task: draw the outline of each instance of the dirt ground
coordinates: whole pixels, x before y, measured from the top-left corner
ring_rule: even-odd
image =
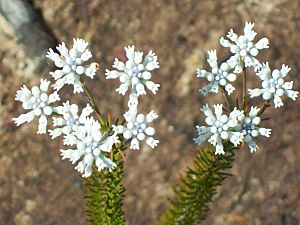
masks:
[[[204,83],[195,77],[196,67],[206,67],[205,52],[210,49],[217,49],[220,59],[225,58],[228,51],[219,47],[219,39],[231,28],[241,33],[245,20],[254,22],[258,37],[268,36],[271,48],[262,52],[258,57],[269,62],[274,69],[284,63],[292,67],[289,78],[294,81],[295,90],[300,88],[300,2],[296,0],[245,0],[209,0],[145,1],[131,0],[127,1],[83,0],[34,0],[35,7],[40,8],[49,27],[60,41],[64,41],[70,46],[73,37],[80,37],[89,41],[94,58],[101,66],[94,81],[89,83],[101,106],[103,112],[111,112],[112,118],[120,117],[126,108],[126,99],[115,93],[119,81],[105,80],[104,72],[105,68],[110,68],[115,57],[124,58],[123,47],[132,44],[142,51],[154,50],[158,55],[161,68],[154,72],[153,79],[162,85],[157,96],[144,96],[141,111],[146,112],[151,108],[157,111],[160,117],[155,123],[158,138],[161,143],[154,151],[145,147],[140,151],[129,151],[127,157],[125,183],[127,189],[125,203],[127,225],[148,225],[155,221],[167,206],[167,197],[172,195],[171,186],[177,182],[179,174],[184,173],[185,167],[191,164],[197,150],[191,139],[196,136],[195,124],[203,123],[203,117],[199,109],[205,102],[214,103],[223,101],[220,95],[214,95],[204,98],[197,91]],[[13,32],[4,19],[0,17],[0,115],[2,122],[0,130],[0,225],[86,225],[84,210],[84,190],[81,179],[75,172],[71,163],[61,160],[58,150],[63,147],[60,139],[52,141],[47,135],[36,135],[37,122],[16,128],[10,120],[21,112],[21,105],[13,101],[15,93],[23,83],[29,86],[37,84],[40,78],[50,78],[47,67],[43,72],[37,73],[33,72],[34,62],[26,56],[17,42]],[[228,178],[220,188],[204,225],[300,225],[300,148],[300,103],[288,99],[283,108],[269,110],[268,114],[272,119],[266,122],[266,127],[272,128],[272,135],[270,139],[260,138],[260,149],[253,155],[246,149],[241,149],[237,154],[232,172],[235,176]],[[71,98],[73,102],[84,105],[86,101],[85,97],[75,96],[66,93],[64,98]],[[258,80],[254,76],[251,85],[258,84]]]

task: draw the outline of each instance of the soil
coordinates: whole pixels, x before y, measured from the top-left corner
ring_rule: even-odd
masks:
[[[115,57],[124,59],[123,47],[133,44],[140,50],[146,52],[152,49],[158,54],[161,68],[153,73],[153,80],[161,85],[159,93],[155,96],[150,95],[143,97],[140,110],[145,113],[152,109],[158,112],[159,118],[155,123],[160,144],[154,151],[144,146],[141,151],[128,151],[125,167],[126,173],[124,180],[126,188],[125,206],[127,225],[145,225],[153,223],[168,205],[167,198],[173,196],[171,189],[187,166],[191,165],[197,149],[192,140],[196,135],[195,125],[204,123],[204,117],[199,110],[207,101],[211,104],[224,101],[221,95],[200,96],[198,89],[205,83],[194,75],[196,68],[207,68],[206,51],[210,49],[217,49],[219,59],[225,59],[229,51],[220,47],[219,40],[231,28],[241,34],[245,21],[253,21],[259,38],[266,36],[270,39],[270,49],[262,51],[257,58],[270,62],[271,68],[279,68],[284,63],[292,67],[288,77],[294,81],[294,89],[300,89],[300,41],[300,2],[295,0],[245,0],[213,0],[141,1],[135,0],[123,1],[85,0],[33,0],[35,7],[40,9],[47,24],[60,42],[64,40],[70,47],[73,37],[80,37],[89,41],[94,58],[101,66],[96,78],[88,82],[101,107],[102,112],[110,112],[113,119],[120,118],[126,109],[126,98],[120,96],[114,91],[118,86],[118,81],[106,80],[104,74],[105,68],[110,68]],[[38,73],[34,72],[35,61],[27,57],[17,41],[13,31],[3,18],[0,19],[0,102],[1,127],[0,133],[0,225],[86,225],[83,196],[85,192],[81,179],[68,161],[62,161],[58,150],[63,148],[62,140],[51,140],[48,135],[36,135],[37,121],[18,127],[13,124],[11,119],[22,112],[21,105],[14,101],[15,92],[24,84],[31,86],[37,84],[41,78],[50,79],[48,67]],[[285,107],[267,110],[267,116],[272,118],[263,124],[272,129],[272,136],[268,139],[262,137],[259,141],[260,149],[253,155],[246,148],[239,150],[231,172],[235,175],[227,179],[219,189],[206,219],[202,224],[209,225],[300,225],[300,148],[300,113],[299,100],[285,99]],[[63,97],[83,106],[86,102],[86,97],[70,94],[72,90],[67,89]],[[248,86],[259,85],[256,76],[251,76]]]

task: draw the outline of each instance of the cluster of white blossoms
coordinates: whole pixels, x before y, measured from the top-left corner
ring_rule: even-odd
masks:
[[[128,103],[129,109],[124,115],[127,122],[126,126],[116,125],[103,129],[101,122],[94,119],[91,115],[95,110],[94,105],[87,104],[80,112],[78,105],[67,101],[59,105],[57,103],[60,99],[58,92],[65,84],[69,84],[73,85],[73,93],[84,92],[84,75],[93,78],[98,68],[98,63],[86,64],[92,57],[91,52],[87,49],[88,43],[81,39],[74,39],[73,47],[68,51],[64,43],[57,46],[57,53],[50,49],[46,57],[54,61],[55,65],[59,68],[50,74],[56,82],[52,85],[54,92],[49,94],[48,89],[50,82],[42,79],[39,87],[35,86],[30,90],[24,85],[21,89],[17,91],[16,100],[21,101],[23,108],[30,111],[13,119],[18,126],[26,122],[31,122],[35,117],[39,117],[38,134],[45,134],[47,130],[48,119],[52,118],[52,123],[53,129],[48,129],[49,134],[52,139],[63,136],[63,144],[72,147],[60,150],[62,159],[69,159],[73,164],[77,164],[75,168],[83,177],[87,177],[91,176],[94,163],[99,171],[106,167],[111,171],[116,165],[111,159],[107,157],[112,150],[113,146],[120,143],[119,137],[121,133],[125,139],[132,139],[130,148],[135,149],[139,149],[139,141],[145,140],[147,144],[153,148],[157,145],[158,141],[153,138],[155,131],[153,127],[147,126],[158,116],[152,111],[146,115],[137,113],[138,97],[145,93],[144,85],[155,94],[158,89],[159,85],[150,81],[151,75],[150,71],[158,67],[157,57],[154,53],[150,52],[142,62],[143,53],[134,51],[134,46],[125,48],[128,59],[126,65],[116,60],[113,66],[122,72],[113,71],[107,72],[107,78],[120,77],[122,84],[118,91],[124,95],[130,85],[132,89]]]
[[[273,98],[274,104],[276,109],[277,108],[283,106],[283,103],[281,98],[283,95],[287,95],[287,96],[295,101],[297,97],[299,92],[297,91],[292,90],[293,86],[293,81],[287,82],[284,81],[284,79],[287,75],[290,70],[291,69],[287,66],[283,64],[280,70],[276,69],[272,71],[271,70],[268,63],[264,63],[263,65],[262,63],[262,68],[257,72],[257,76],[259,76],[262,81],[262,88],[248,89],[251,98],[261,96],[265,100],[269,100]]]
[[[193,140],[199,145],[206,141],[208,139],[209,143],[216,147],[215,154],[225,154],[223,145],[222,140],[228,140],[236,146],[238,146],[242,142],[243,138],[243,133],[233,130],[238,124],[238,117],[242,116],[244,111],[240,111],[235,108],[228,116],[223,113],[222,104],[214,105],[214,110],[215,114],[214,116],[212,111],[208,105],[204,106],[201,110],[202,110],[206,117],[205,123],[210,127],[202,126],[197,126],[198,133],[198,137]]]
[[[50,74],[53,78],[55,80],[55,84],[53,84],[54,89],[58,91],[66,84],[73,85],[73,92],[78,93],[83,92],[82,84],[80,81],[80,76],[84,75],[93,78],[98,68],[98,64],[96,63],[87,64],[87,61],[92,58],[91,52],[87,49],[88,43],[82,39],[74,38],[73,41],[73,46],[69,51],[66,47],[64,41],[56,47],[59,53],[59,54],[50,49],[47,54],[46,57],[52,60],[59,69],[52,72]]]
[[[41,79],[40,86],[33,86],[30,91],[24,84],[21,89],[17,91],[16,97],[15,99],[22,102],[22,107],[26,110],[32,110],[25,114],[22,114],[18,117],[13,119],[17,126],[18,126],[26,122],[28,123],[32,121],[35,117],[39,117],[39,124],[37,133],[42,134],[46,133],[48,117],[54,112],[56,112],[56,108],[51,104],[60,100],[59,95],[55,92],[51,94],[47,94],[50,81],[45,80]]]
[[[152,77],[151,72],[153,70],[159,68],[159,64],[157,60],[157,56],[151,51],[146,55],[143,60],[143,52],[135,51],[135,46],[129,46],[125,48],[126,56],[128,60],[124,63],[120,61],[116,58],[114,63],[112,67],[117,70],[106,70],[106,79],[114,79],[119,78],[121,85],[115,90],[120,94],[124,95],[130,87],[132,92],[138,96],[146,94],[145,85],[154,95],[158,89],[160,85],[150,81],[151,77]]]
[[[256,71],[260,66],[260,64],[256,57],[261,49],[269,48],[269,40],[265,37],[261,39],[255,43],[253,42],[255,37],[257,33],[253,31],[254,23],[246,22],[244,29],[244,34],[239,36],[230,29],[226,37],[230,40],[227,40],[223,37],[221,37],[220,42],[221,46],[226,47],[224,48],[229,48],[231,53],[234,54],[228,61],[231,65],[233,67],[239,66],[240,67],[244,66],[247,67],[253,66]]]
[[[124,138],[128,140],[131,139],[130,149],[136,150],[140,149],[139,141],[144,141],[152,148],[156,147],[159,142],[158,140],[154,139],[155,129],[147,125],[159,116],[152,111],[146,115],[142,114],[139,114],[137,109],[139,96],[147,94],[146,93],[145,87],[155,95],[160,85],[150,80],[152,76],[151,71],[160,67],[156,56],[151,50],[143,60],[143,52],[135,51],[135,46],[129,46],[125,48],[127,60],[125,63],[116,59],[112,67],[117,70],[106,70],[106,79],[114,79],[119,78],[121,85],[115,90],[120,94],[124,96],[128,89],[132,90],[129,95],[128,110],[124,115],[126,121],[125,125],[114,126],[114,130],[118,133],[122,133]]]
[[[58,128],[52,129],[54,130],[49,130],[49,133],[52,138],[53,139],[64,134],[64,135],[73,134],[77,132],[78,132],[82,125],[84,125],[87,119],[87,118],[93,111],[92,107],[88,104],[87,105],[82,111],[80,117],[78,114],[79,109],[78,105],[74,104],[70,105],[69,101],[67,101],[61,106],[56,107],[56,112],[61,116],[59,117],[53,117],[53,126]],[[63,142],[68,145],[68,143],[67,139]]]
[[[212,51],[208,51],[208,59],[207,61],[212,69],[211,72],[206,72],[208,71],[204,70],[197,69],[197,77],[201,77],[203,78],[205,77],[210,83],[199,90],[205,97],[209,92],[214,93],[218,93],[219,89],[220,86],[225,88],[225,89],[229,96],[235,89],[232,84],[228,83],[236,80],[236,74],[228,71],[231,69],[229,65],[225,62],[221,64],[220,69],[218,66],[216,50],[210,50]]]
[[[220,89],[225,91],[225,95],[229,96],[235,89],[231,83],[240,75],[242,71],[246,74],[246,67],[253,67],[256,74],[262,81],[262,88],[248,89],[250,98],[262,96],[262,99],[266,101],[266,106],[272,98],[276,108],[283,106],[282,97],[284,94],[295,101],[299,92],[292,90],[294,81],[286,82],[284,80],[290,70],[289,66],[283,65],[280,70],[276,69],[272,71],[269,66],[269,63],[260,63],[256,57],[261,49],[269,48],[269,42],[267,38],[263,38],[254,43],[254,39],[257,33],[253,31],[254,24],[246,22],[244,29],[244,34],[239,36],[231,29],[227,35],[228,40],[221,36],[220,42],[221,46],[230,49],[231,54],[228,60],[218,65],[216,49],[208,51],[208,57],[207,61],[211,68],[211,72],[201,69],[197,69],[197,77],[206,78],[210,83],[199,90],[204,96],[210,93],[218,93]],[[239,105],[226,115],[223,114],[222,105],[214,105],[215,111],[215,117],[210,109],[207,105],[201,109],[204,113],[206,117],[206,122],[209,127],[203,126],[196,126],[198,133],[198,137],[193,140],[198,144],[203,144],[207,139],[209,143],[216,147],[215,154],[225,154],[223,144],[229,141],[236,147],[243,142],[247,143],[251,153],[256,151],[258,147],[256,142],[258,135],[270,137],[271,129],[263,128],[260,126],[261,120],[260,116],[262,111],[256,106],[251,106],[249,113],[247,107],[240,110],[236,109]]]
[[[260,108],[254,107],[252,106],[248,115],[246,116],[243,114],[238,117],[238,125],[234,129],[242,133],[245,139],[245,141],[248,145],[250,149],[251,154],[252,153],[256,151],[258,147],[254,139],[255,138],[259,135],[265,136],[266,137],[270,137],[271,131],[271,129],[263,128],[259,126],[259,125],[261,121],[260,117],[257,115],[260,110]]]
[[[152,111],[151,112],[147,114],[147,115],[128,112],[124,115],[127,125],[125,126],[120,125],[114,128],[119,133],[123,133],[124,138],[127,139],[131,139],[132,137],[130,148],[136,150],[140,149],[139,142],[145,140],[148,145],[153,148],[160,142],[152,137],[155,133],[155,129],[152,127],[147,126],[147,124],[152,122],[152,121],[158,117],[157,114]]]
[[[218,93],[220,88],[224,88],[229,96],[236,88],[229,82],[234,82],[243,70],[243,67],[248,67],[253,66],[255,71],[256,71],[262,66],[256,58],[260,50],[264,49],[269,47],[269,42],[267,38],[261,38],[258,42],[254,44],[253,41],[257,33],[252,30],[254,25],[255,24],[246,22],[244,29],[244,35],[238,36],[232,29],[228,32],[227,36],[228,40],[221,36],[220,42],[221,46],[229,49],[232,54],[227,61],[221,63],[220,67],[218,66],[217,55],[216,50],[208,50],[208,57],[207,61],[211,68],[211,72],[201,69],[197,69],[197,77],[205,78],[210,82],[199,90],[201,94],[206,95],[209,93]]]
[[[73,137],[69,138],[67,135],[69,145],[76,145],[75,149],[60,150],[62,159],[69,159],[73,164],[79,162],[75,168],[77,171],[83,174],[82,177],[89,177],[92,173],[92,167],[95,162],[99,172],[106,167],[111,171],[116,165],[112,160],[106,157],[103,153],[106,152],[108,153],[111,152],[113,145],[120,142],[118,138],[117,133],[112,134],[106,133],[102,134],[100,131],[101,126],[98,121],[96,121],[91,117],[85,119],[85,122],[81,129],[73,135],[69,134]]]

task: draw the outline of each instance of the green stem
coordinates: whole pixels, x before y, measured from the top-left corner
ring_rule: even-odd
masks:
[[[226,103],[227,107],[230,113],[231,109],[232,111],[232,106],[231,102],[232,102],[224,87],[222,85],[221,87],[224,99]]]
[[[242,97],[242,109],[244,110],[246,109],[247,99],[246,100],[247,94],[247,83],[246,85],[247,81],[246,70],[245,66],[243,66],[243,73],[242,71],[243,75],[242,73],[243,81]]]
[[[50,115],[55,116],[64,116],[56,112],[52,112],[52,114]]]
[[[125,188],[122,182],[124,175],[124,163],[123,159],[121,155],[115,146],[112,150],[113,161],[118,165],[110,173],[106,168],[99,172],[95,166],[93,170],[92,176],[85,180],[85,186],[88,190],[88,194],[84,197],[87,199],[86,209],[87,219],[89,225],[125,225],[123,203]],[[126,147],[122,146],[123,152]]]
[[[269,105],[270,101],[271,100],[267,100],[263,106],[257,114],[257,116],[261,116],[268,107],[270,107],[270,103]]]
[[[175,198],[170,202],[170,206],[161,217],[157,225],[190,225],[198,223],[204,220],[206,214],[209,209],[209,204],[213,199],[213,197],[216,193],[217,186],[221,185],[224,179],[232,175],[228,173],[228,169],[232,167],[234,159],[236,147],[228,143],[224,145],[225,155],[214,155],[215,148],[211,146],[199,150],[199,154],[195,159],[193,168],[188,168],[186,175],[174,188]]]
[[[106,124],[104,118],[103,118],[101,113],[92,94],[87,85],[81,75],[80,80],[81,82],[84,90],[89,99],[89,101],[96,113],[99,121],[102,126],[106,126]]]
[[[125,150],[125,142],[120,136],[120,143],[116,146],[114,145],[111,151],[111,159],[117,165],[111,172],[105,169],[98,171],[95,165],[93,168],[93,172],[91,176],[85,180],[85,186],[88,192],[85,198],[87,199],[86,210],[87,220],[90,225],[116,225],[114,224],[125,225],[123,203],[125,188],[122,182],[124,175],[124,163],[123,158],[125,158],[123,153]],[[82,77],[80,77],[80,81],[92,107],[96,113],[96,114],[101,125],[101,132],[104,132],[108,130],[110,122],[110,116],[108,116],[108,123],[106,123],[102,115],[90,90]]]

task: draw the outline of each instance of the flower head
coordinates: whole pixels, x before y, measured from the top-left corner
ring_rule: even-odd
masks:
[[[243,115],[242,116],[238,118],[239,122],[239,124],[234,128],[238,131],[243,133],[245,140],[245,141],[248,145],[251,153],[252,153],[256,151],[258,147],[255,140],[259,134],[266,137],[270,137],[271,131],[271,129],[263,128],[259,126],[259,125],[261,121],[260,117],[258,116],[257,115],[260,110],[259,108],[255,107],[251,107],[249,114],[247,116]]]
[[[287,75],[290,70],[291,69],[287,66],[283,64],[281,69],[280,70],[276,69],[272,71],[271,70],[268,63],[263,63],[262,68],[258,71],[257,75],[259,76],[262,81],[262,88],[248,89],[251,98],[256,97],[261,95],[264,100],[270,100],[271,98],[275,99],[273,100],[276,108],[283,106],[283,103],[281,98],[284,94],[295,101],[297,97],[299,92],[297,91],[292,90],[293,86],[293,81],[287,82],[284,81],[284,79]]]
[[[69,84],[73,85],[73,92],[76,93],[83,92],[82,85],[80,81],[80,76],[85,75],[91,78],[93,78],[98,68],[98,64],[96,63],[87,64],[87,62],[92,56],[91,52],[87,49],[88,43],[80,38],[75,39],[74,37],[73,42],[73,46],[69,51],[66,47],[64,41],[56,47],[59,53],[60,54],[56,53],[50,48],[46,56],[46,57],[52,60],[59,69],[54,72],[50,73],[56,82],[53,86],[56,91],[60,90],[65,84]]]
[[[129,110],[124,116],[127,123],[126,126],[118,125],[120,126],[114,126],[114,130],[118,133],[123,133],[123,137],[128,140],[129,139],[131,139],[131,144],[130,148],[136,150],[140,149],[139,141],[143,141],[145,140],[148,145],[152,148],[156,147],[159,142],[160,141],[156,140],[152,137],[155,133],[155,129],[152,127],[147,126],[147,124],[152,122],[152,121],[158,117],[157,114],[152,111],[145,116],[144,114],[139,114],[138,115],[136,111],[131,111]]]
[[[216,51],[217,50],[210,50],[212,51],[208,51],[208,56],[209,56],[207,61],[212,69],[211,72],[206,72],[208,71],[204,70],[197,69],[197,77],[205,77],[210,83],[199,90],[203,95],[207,95],[209,92],[216,93],[219,91],[219,86],[224,87],[229,95],[236,89],[228,82],[232,82],[236,80],[236,75],[228,71],[231,69],[228,64],[226,62],[221,64],[220,69],[218,66]]]
[[[109,153],[111,150],[114,144],[119,143],[117,133],[110,134],[108,133],[101,134],[100,129],[100,124],[92,118],[87,118],[84,125],[81,130],[77,133],[75,138],[70,139],[70,144],[77,147],[74,149],[63,150],[63,149],[60,150],[62,159],[69,159],[74,165],[77,161],[78,163],[75,169],[82,174],[83,177],[89,177],[92,173],[92,167],[94,162],[100,172],[106,166],[110,171],[117,166],[110,158],[105,157],[104,152]]]
[[[63,103],[63,106],[60,106],[56,107],[56,112],[62,116],[60,117],[53,117],[53,125],[58,128],[56,128],[52,130],[49,130],[50,134],[52,138],[53,139],[63,134],[66,135],[76,135],[76,133],[80,131],[81,127],[85,124],[87,118],[93,111],[92,107],[89,104],[82,110],[81,115],[78,115],[78,105],[74,104],[70,104],[68,100],[67,102]],[[69,143],[65,140],[64,144],[68,144]]]
[[[208,139],[209,143],[216,147],[215,154],[225,154],[223,145],[222,140],[228,140],[236,146],[238,146],[242,141],[243,137],[243,133],[235,131],[234,132],[232,128],[236,126],[238,122],[238,118],[244,113],[236,109],[233,110],[228,116],[223,113],[222,104],[214,105],[215,116],[212,111],[207,104],[201,109],[204,113],[206,117],[206,122],[209,127],[203,126],[197,126],[198,137],[193,140],[199,145]]]
[[[130,86],[132,89],[132,93],[134,93],[138,96],[146,94],[145,85],[154,95],[158,89],[160,85],[155,83],[149,80],[152,78],[151,71],[157,68],[159,68],[159,64],[157,60],[157,56],[151,51],[147,54],[143,61],[143,53],[135,50],[135,46],[129,46],[125,48],[126,56],[128,60],[124,63],[120,61],[116,58],[113,67],[117,70],[106,70],[106,79],[112,79],[119,78],[121,85],[115,90],[120,94],[125,95],[125,94]]]
[[[47,93],[50,82],[46,80],[41,79],[40,87],[34,85],[30,91],[25,85],[21,89],[17,91],[16,97],[15,99],[22,102],[23,108],[27,110],[32,110],[25,114],[22,114],[18,117],[13,119],[17,126],[18,126],[26,122],[28,123],[32,121],[35,117],[39,117],[39,124],[37,133],[41,134],[46,133],[47,121],[47,117],[51,115],[55,111],[55,107],[51,106],[51,104],[59,100],[60,100],[59,95],[55,92],[49,95]]]
[[[260,63],[256,58],[260,50],[268,48],[269,41],[266,37],[259,40],[258,42],[254,43],[254,39],[257,33],[253,31],[254,23],[246,22],[244,29],[244,34],[239,36],[235,33],[234,33],[232,29],[228,32],[227,36],[228,40],[223,37],[220,38],[220,43],[223,47],[230,48],[230,52],[234,54],[228,61],[233,67],[237,66],[241,67],[244,62],[245,67],[253,66],[256,71],[260,67]]]

